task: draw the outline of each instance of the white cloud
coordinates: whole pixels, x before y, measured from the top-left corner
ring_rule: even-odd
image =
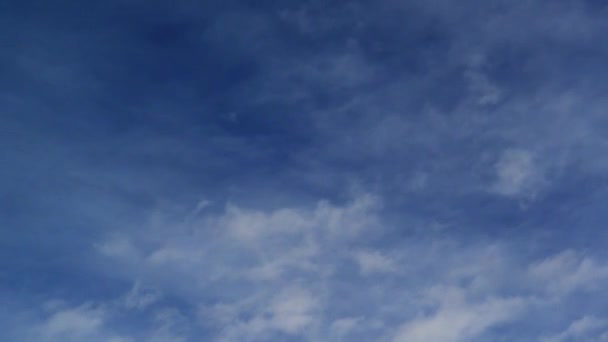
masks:
[[[305,234],[315,233],[326,234],[332,237],[346,237],[355,235],[376,224],[375,211],[379,205],[378,199],[370,195],[363,195],[356,198],[345,206],[339,207],[324,201],[319,202],[314,210],[298,210],[290,208],[281,208],[267,213],[260,211],[248,210],[232,205],[227,206],[225,213],[214,222],[220,226],[228,232],[230,236],[242,242],[251,243],[262,241],[273,236]]]
[[[326,202],[321,202],[315,213],[315,217],[322,222],[333,236],[344,237],[348,238],[357,235],[370,228],[377,228],[378,220],[376,212],[380,205],[380,200],[376,197],[368,194],[364,194],[355,198],[350,204],[342,208],[333,206]]]
[[[323,200],[311,208],[280,208],[268,211],[244,209],[230,204],[222,214],[207,213],[186,227],[172,225],[170,221],[164,224],[172,233],[167,239],[164,234],[146,236],[147,241],[156,241],[148,253],[137,251],[138,255],[147,255],[137,269],[137,274],[143,274],[152,279],[160,279],[174,291],[177,287],[189,294],[202,292],[207,284],[229,284],[233,290],[232,281],[238,281],[239,287],[251,288],[252,292],[248,298],[229,291],[223,294],[223,302],[210,306],[203,306],[201,313],[204,322],[220,331],[219,340],[234,341],[260,340],[278,334],[307,336],[319,322],[319,311],[323,304],[318,285],[327,281],[336,267],[352,254],[342,246],[366,233],[376,234],[379,228],[377,216],[379,201],[375,197],[363,194],[340,207]],[[393,267],[389,261],[373,254],[361,254],[367,267],[375,272]],[[119,261],[124,254],[111,253]],[[143,245],[143,243],[126,243],[122,241],[122,245]]]
[[[220,219],[220,223],[234,238],[244,242],[253,242],[262,240],[268,236],[280,234],[292,234],[302,232],[302,230],[310,226],[310,221],[307,221],[305,214],[295,210],[289,209],[280,209],[268,214],[258,211],[245,210],[234,206],[228,206],[225,215]]]
[[[451,342],[468,341],[480,336],[493,326],[509,321],[517,317],[526,306],[526,302],[520,298],[500,298],[490,297],[478,302],[467,300],[465,292],[459,288],[442,288],[435,288],[433,295],[440,303],[434,313],[417,318],[402,325],[393,340],[395,342]]]
[[[542,172],[533,153],[527,150],[511,149],[505,151],[501,156],[495,166],[497,180],[493,183],[492,190],[501,195],[509,197],[534,197],[543,180]]]
[[[531,265],[528,271],[532,279],[538,283],[541,288],[547,289],[552,295],[563,296],[578,290],[590,290],[597,289],[600,284],[608,278],[608,266],[603,264],[599,264],[591,258],[582,256],[571,250],[568,250]]]
[[[40,322],[34,323],[27,329],[26,338],[27,341],[63,342],[92,341],[132,342],[133,340],[129,337],[114,333],[107,326],[107,320],[111,314],[105,306],[88,303],[75,307],[67,307],[62,304],[53,306],[49,308],[51,311],[50,315]]]
[[[132,135],[128,129],[107,141],[53,147],[65,132],[49,134],[52,139],[38,139],[37,134],[47,135],[44,122],[36,129],[7,129],[26,135],[19,139],[41,147],[42,153],[14,152],[38,166],[50,149],[55,151],[53,166],[75,169],[82,186],[70,186],[64,195],[30,194],[33,199],[63,198],[58,213],[89,212],[73,222],[109,223],[111,218],[139,220],[142,208],[154,203],[191,197],[201,186],[220,197],[238,198],[240,191],[285,186],[277,191],[296,202],[322,192],[339,198],[344,180],[351,177],[388,194],[391,210],[405,210],[421,229],[413,233],[410,222],[400,222],[380,239],[379,199],[363,194],[344,204],[323,201],[310,205],[257,210],[229,204],[221,214],[205,200],[183,219],[161,217],[156,229],[120,227],[123,235],[96,246],[103,261],[112,260],[103,271],[112,278],[143,279],[159,292],[137,285],[120,300],[121,309],[145,316],[159,305],[160,291],[183,305],[210,305],[216,309],[212,332],[236,331],[235,340],[262,338],[275,333],[306,336],[311,329],[319,336],[342,336],[362,327],[363,317],[373,317],[391,331],[401,322],[401,338],[469,340],[487,333],[492,327],[516,318],[522,289],[562,299],[582,290],[603,290],[608,271],[604,262],[569,251],[525,268],[516,248],[494,253],[474,244],[483,236],[510,239],[512,234],[494,234],[494,227],[476,226],[511,214],[506,207],[490,205],[478,217],[470,219],[470,188],[478,173],[469,169],[481,152],[494,156],[499,143],[523,147],[504,151],[492,166],[491,192],[509,198],[533,198],[550,178],[559,157],[545,152],[575,151],[572,156],[584,170],[594,163],[605,164],[605,112],[594,75],[551,75],[550,88],[533,78],[568,69],[553,63],[552,55],[574,56],[585,65],[582,71],[593,70],[594,58],[585,58],[586,46],[604,29],[602,13],[592,14],[587,5],[545,8],[543,1],[531,1],[521,5],[476,1],[451,6],[440,0],[353,3],[337,9],[318,1],[271,10],[231,7],[200,21],[190,15],[146,18],[141,32],[137,22],[124,26],[137,35],[124,40],[183,34],[190,48],[200,42],[218,49],[212,57],[227,57],[218,72],[246,70],[238,86],[219,89],[221,101],[190,101],[190,91],[175,84],[181,106],[128,97],[123,100],[147,103],[140,112],[167,112],[168,121],[143,122]],[[85,305],[72,308],[55,307],[39,329],[52,336],[121,338],[104,332],[114,311],[106,306]],[[208,135],[201,138],[198,127],[182,130],[191,123],[192,111],[213,111],[214,106],[227,107],[230,122],[199,122]],[[184,339],[173,330],[184,319],[176,312],[164,312],[151,324],[166,327],[156,333],[157,339]],[[304,119],[282,127],[280,120],[246,117],[267,108],[284,110]],[[497,64],[487,66],[481,56],[466,65],[464,85],[461,78],[463,48],[487,52]],[[81,279],[59,279],[84,269],[79,267],[52,279],[49,288],[72,289]],[[425,171],[402,181],[408,193],[404,196],[389,179],[394,175],[411,176],[412,169]],[[70,237],[47,246],[68,247],[98,234],[87,230],[85,239]],[[417,298],[420,292],[443,283],[443,296]],[[459,238],[469,242],[443,249],[437,236]],[[297,147],[270,144],[292,133],[306,138],[293,141]],[[233,172],[239,165],[263,165],[246,176]],[[159,44],[149,41],[143,46],[127,46],[138,55]],[[307,45],[283,44],[302,33]],[[454,228],[430,232],[428,221]],[[26,294],[31,280],[12,282]],[[59,257],[47,271],[66,269]],[[274,122],[260,135],[254,134],[267,119]],[[351,274],[354,259],[365,279]],[[103,70],[87,63],[80,65],[84,71]],[[86,201],[87,192],[107,199]],[[246,195],[264,200],[265,190]],[[470,86],[462,101],[459,86]],[[576,46],[581,53],[559,53]],[[330,39],[349,35],[335,45]],[[556,98],[555,94],[570,94],[571,99]],[[406,2],[407,14],[402,16],[400,7]],[[586,324],[573,324],[575,333]],[[525,231],[516,241],[526,241]],[[159,130],[166,122],[173,128]],[[277,179],[261,178],[272,173]]]
[[[389,339],[396,341],[434,341],[459,342],[490,336],[493,328],[522,318],[531,306],[560,305],[560,300],[579,289],[599,288],[608,271],[601,263],[568,251],[525,267],[508,245],[493,243],[468,244],[449,239],[424,241],[406,238],[395,248],[379,249],[369,242],[369,237],[383,230],[378,214],[379,202],[372,196],[362,195],[341,206],[322,201],[311,207],[287,207],[274,210],[252,210],[230,205],[223,213],[206,212],[187,225],[173,225],[171,219],[156,225],[172,234],[143,234],[109,242],[113,248],[98,249],[103,255],[119,261],[133,259],[132,255],[143,256],[130,273],[154,281],[154,287],[165,293],[191,301],[200,308],[202,324],[214,332],[218,341],[247,341],[274,340],[289,336],[310,340],[334,340],[347,339],[357,334],[380,338],[382,333],[390,333]],[[135,285],[127,297],[128,307],[147,313],[158,298],[156,292],[148,293]],[[372,285],[362,290],[359,277],[354,282],[347,264],[353,260]],[[219,291],[213,303],[199,302],[209,291]],[[171,332],[178,339],[188,335],[166,330],[158,332],[160,337]],[[530,293],[539,294],[539,300],[528,297]]]
[[[206,215],[186,225],[174,224],[170,221],[163,223],[155,222],[155,229],[146,234],[146,243],[138,243],[143,237],[115,238],[98,245],[98,251],[103,255],[120,262],[121,266],[135,268],[138,274],[155,274],[159,277],[173,277],[180,274],[195,280],[192,285],[224,277],[245,277],[252,281],[278,281],[289,271],[295,270],[318,276],[329,271],[330,264],[324,264],[323,260],[329,254],[343,251],[334,247],[355,238],[364,232],[375,234],[379,228],[377,216],[379,201],[373,196],[364,194],[340,207],[321,200],[313,209],[283,208],[269,211],[251,210],[228,204],[224,213]],[[147,252],[134,246],[145,245]],[[201,273],[193,270],[206,269]],[[375,257],[376,267],[380,265]]]
[[[489,78],[483,70],[485,63],[485,56],[478,54],[475,55],[470,57],[468,63],[468,67],[464,75],[468,81],[471,94],[475,99],[476,103],[479,105],[495,105],[502,99],[502,90],[493,82]]]
[[[161,297],[161,294],[158,290],[150,288],[142,287],[141,283],[138,280],[133,286],[131,290],[124,298],[124,304],[127,309],[144,309],[158,301]]]
[[[598,338],[594,338],[594,334],[596,335],[604,330],[608,327],[608,320],[602,319],[592,316],[585,316],[573,322],[562,332],[553,336],[547,337],[542,339],[543,342],[552,342],[575,341],[606,341],[606,339],[601,336]]]
[[[398,267],[394,260],[384,255],[377,251],[359,251],[352,254],[359,267],[362,275],[368,275],[376,273],[392,273],[397,271]]]
[[[147,257],[147,261],[151,264],[156,265],[161,265],[180,264],[189,263],[198,260],[202,256],[200,252],[195,250],[185,249],[169,246],[158,248]]]
[[[137,249],[133,246],[129,239],[125,237],[115,237],[96,246],[96,247],[100,253],[106,256],[111,257],[132,261],[138,258],[138,253]]]
[[[331,323],[330,328],[330,334],[334,340],[341,340],[346,337],[354,331],[357,327],[357,326],[361,324],[364,319],[361,317],[347,317],[341,318],[336,320]]]
[[[282,289],[272,296],[265,298],[255,298],[231,304],[220,304],[208,309],[203,309],[203,317],[207,319],[221,323],[222,331],[221,341],[252,341],[267,340],[278,334],[305,336],[309,334],[314,325],[318,323],[322,302],[310,290],[297,286],[293,286]]]
[[[304,241],[288,250],[281,250],[276,257],[266,258],[248,270],[246,273],[252,280],[278,280],[284,273],[290,269],[314,273],[319,272],[325,267],[318,262],[317,258],[321,252],[319,243],[312,241]]]
[[[45,303],[39,307],[31,307],[27,311],[12,313],[18,317],[27,317],[27,320],[22,319],[14,322],[13,330],[19,341],[30,342],[78,342],[82,341],[101,342],[131,342],[142,340],[154,342],[176,342],[185,341],[184,332],[189,328],[189,322],[177,309],[170,307],[149,308],[161,296],[158,292],[143,287],[136,283],[128,293],[114,300],[102,301],[91,301],[75,306],[71,306],[60,300],[53,300]],[[134,329],[128,325],[119,324],[122,328],[117,329],[116,322],[133,318],[129,314],[134,312],[138,315],[143,314],[141,318],[149,320],[149,325],[139,330]]]
[[[153,319],[154,321],[154,330],[147,336],[146,340],[152,342],[183,342],[187,340],[186,336],[184,336],[184,332],[180,331],[183,327],[188,325],[186,318],[176,309],[167,308],[156,312]]]
[[[299,288],[290,288],[283,291],[274,298],[269,311],[271,315],[270,322],[272,327],[289,334],[295,334],[300,332],[311,325],[315,318],[316,311],[320,303],[309,291]]]
[[[66,339],[77,338],[85,338],[97,332],[103,323],[104,319],[104,311],[99,308],[94,308],[86,306],[82,306],[76,308],[66,309],[58,311],[52,314],[40,329],[42,335],[51,338],[65,337]]]

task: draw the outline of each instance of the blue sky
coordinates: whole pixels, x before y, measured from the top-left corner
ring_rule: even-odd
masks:
[[[0,336],[3,341],[173,342],[178,341],[318,341],[451,342],[470,341],[608,341],[608,255],[605,250],[608,194],[608,80],[607,6],[602,1],[562,0],[502,1],[224,1],[220,2],[151,0],[63,1],[8,0],[0,3],[0,147]]]

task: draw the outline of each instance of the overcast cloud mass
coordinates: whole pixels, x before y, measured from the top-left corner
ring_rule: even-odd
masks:
[[[594,0],[498,0],[260,1],[130,0],[82,1],[5,0],[0,7],[0,340],[21,342],[336,341],[425,342],[504,341],[608,341],[608,233],[608,215],[608,3]]]

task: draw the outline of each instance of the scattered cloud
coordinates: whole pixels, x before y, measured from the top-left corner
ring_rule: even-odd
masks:
[[[354,334],[359,324],[361,324],[364,319],[361,317],[347,317],[345,318],[341,318],[336,320],[332,322],[329,329],[332,340],[342,340],[346,339],[350,334]]]
[[[104,320],[104,312],[98,308],[85,307],[80,307],[62,310],[53,313],[48,319],[40,328],[40,333],[45,340],[56,339],[63,339],[67,340],[82,339],[97,333]]]
[[[608,321],[592,316],[585,316],[574,321],[562,332],[550,337],[543,338],[542,342],[552,342],[575,341],[583,340],[588,341],[605,341],[608,335],[599,335],[603,332],[605,332],[608,325]]]
[[[124,299],[124,304],[127,309],[137,309],[141,310],[144,309],[158,301],[162,297],[161,293],[157,290],[150,288],[146,288],[141,285],[141,282],[137,281],[133,286],[131,290],[127,294]]]
[[[359,266],[362,274],[368,275],[376,273],[390,273],[398,271],[398,267],[396,263],[391,259],[383,255],[377,251],[358,251],[353,254],[353,257]]]
[[[548,290],[553,295],[561,296],[569,294],[576,291],[581,291],[598,290],[608,276],[608,266],[604,263],[599,263],[591,258],[581,255],[572,250],[568,250],[531,265],[528,270],[532,279],[538,282]]]
[[[498,194],[509,197],[534,197],[543,181],[542,175],[542,171],[539,167],[532,152],[524,150],[509,149],[502,154],[495,166],[497,179],[492,188]]]
[[[201,320],[217,332],[216,339],[224,341],[251,341],[289,336],[340,340],[357,333],[380,338],[381,331],[395,331],[389,339],[395,341],[466,341],[489,336],[494,328],[508,326],[525,318],[530,310],[544,310],[549,306],[563,305],[579,290],[599,289],[605,273],[603,264],[573,251],[567,251],[523,266],[508,245],[494,244],[467,245],[453,240],[421,242],[411,241],[411,246],[404,249],[355,248],[350,252],[351,246],[365,246],[370,237],[386,228],[378,218],[379,207],[373,196],[363,195],[339,206],[322,201],[311,209],[299,207],[288,207],[266,210],[246,209],[229,204],[223,212],[205,214],[181,232],[175,231],[171,240],[159,240],[139,269],[148,277],[165,279],[163,284],[174,291],[178,282],[188,299],[193,292],[202,296],[210,285],[224,289],[221,302],[211,305],[200,303]],[[338,301],[340,291],[362,291],[356,284],[365,277],[374,282],[372,287],[352,298],[353,302],[344,307],[351,316],[329,314]],[[155,291],[151,296],[140,294],[144,308],[158,298]],[[392,287],[395,282],[408,284],[401,292]],[[348,286],[339,278],[347,275],[354,282]],[[354,263],[358,271],[348,274],[348,265]],[[140,290],[135,286],[130,293],[136,298]],[[184,278],[192,278],[190,284],[180,284]],[[366,305],[365,310],[355,310],[356,305]],[[204,235],[203,231],[216,233]],[[242,292],[241,287],[251,291]]]
[[[597,1],[449,2],[437,0],[279,3],[141,2],[107,0],[55,7],[23,0],[23,4],[2,6],[0,25],[8,40],[0,49],[6,65],[0,85],[0,147],[0,184],[7,194],[0,201],[1,236],[0,329],[15,341],[113,341],[253,341],[276,340],[349,341],[608,340],[604,311],[608,263],[604,251],[608,160],[605,59],[606,6]],[[84,12],[96,14],[85,26],[79,19]]]
[[[203,310],[203,317],[213,322],[221,323],[221,333],[217,340],[224,341],[254,341],[268,339],[274,336],[309,336],[319,320],[321,305],[319,299],[308,290],[297,286],[291,286],[283,289],[274,295],[267,297],[264,301],[255,303],[246,301],[239,303],[217,305]]]
[[[464,75],[469,84],[469,90],[475,99],[476,104],[481,106],[494,105],[498,104],[502,97],[503,97],[501,89],[494,83],[490,79],[483,71],[484,66],[486,63],[484,56],[477,54],[471,57]]]
[[[24,327],[25,332],[23,333],[25,341],[47,341],[51,342],[56,341],[74,342],[83,340],[92,341],[133,342],[134,340],[129,337],[114,333],[107,325],[111,315],[108,308],[102,305],[90,303],[86,303],[75,307],[70,307],[63,304],[55,305],[47,315],[38,322],[31,322],[29,326]]]
[[[480,336],[492,327],[516,318],[525,309],[526,301],[521,298],[487,298],[479,302],[471,302],[465,298],[467,294],[460,288],[434,288],[432,297],[439,302],[439,307],[430,315],[417,318],[404,324],[399,330],[393,340],[395,342],[407,341],[418,342],[434,341],[441,342],[447,342],[470,341]]]

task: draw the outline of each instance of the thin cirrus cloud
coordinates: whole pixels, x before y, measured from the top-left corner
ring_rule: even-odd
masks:
[[[2,48],[0,139],[0,182],[5,194],[0,200],[0,328],[6,341],[439,341],[605,341],[608,331],[604,309],[608,260],[605,254],[606,138],[604,57],[607,7],[595,1],[462,2],[455,4],[444,1],[308,2],[297,4],[218,2],[112,1],[71,5],[26,1],[3,4],[0,25],[7,34]]]

